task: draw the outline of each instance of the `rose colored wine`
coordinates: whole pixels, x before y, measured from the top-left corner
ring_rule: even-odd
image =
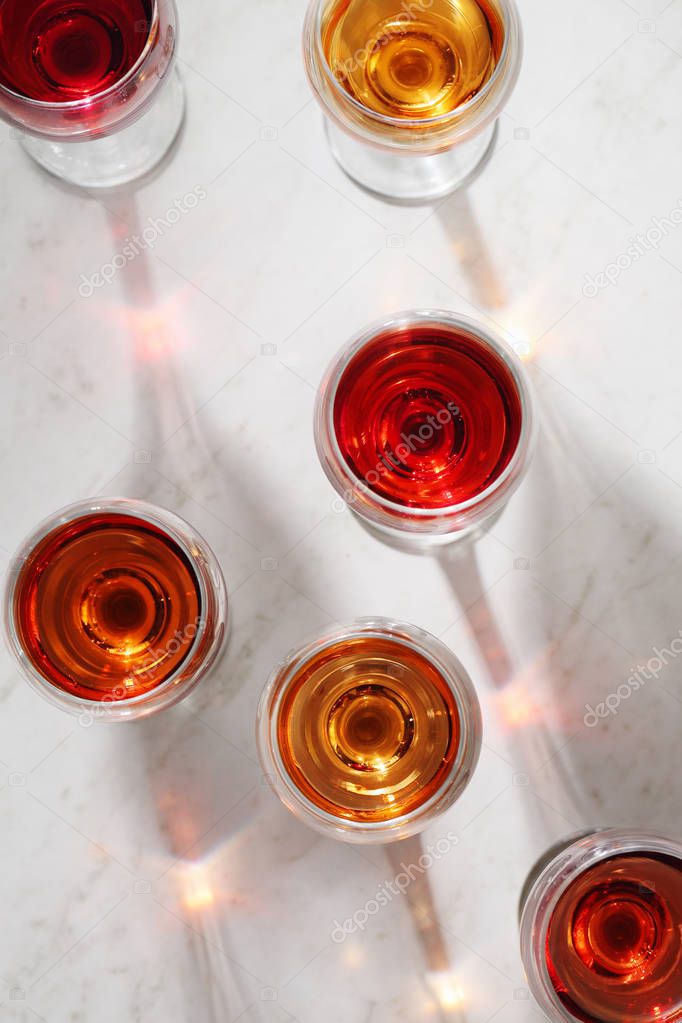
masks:
[[[558,995],[571,1013],[587,1023],[669,1023],[682,1019],[682,862],[674,858],[643,852],[612,857],[587,870],[570,885],[559,900],[549,926],[546,952],[548,969]]]
[[[163,683],[184,662],[194,643],[201,617],[201,595],[199,583],[187,555],[169,535],[147,521],[123,514],[91,514],[54,529],[33,550],[22,566],[15,589],[14,617],[20,642],[36,669],[53,685],[78,697],[95,701],[126,699],[143,694]]]
[[[336,0],[323,33],[323,42],[327,63],[336,77],[352,98],[371,110],[409,123],[411,119],[436,117],[453,111],[476,95],[493,76],[503,45],[503,33],[499,16],[485,0],[362,0]]]
[[[0,83],[15,92],[37,101],[56,103],[77,101],[112,87],[133,67],[144,49],[151,28],[152,0],[73,0],[0,0]]]
[[[277,729],[279,752],[288,775],[303,795],[322,810],[345,820],[369,822],[390,821],[422,806],[438,791],[450,772],[457,755],[461,731],[458,708],[450,687],[437,667],[421,653],[396,640],[362,635],[338,640],[314,653],[298,670],[290,682],[279,711]]]
[[[364,481],[373,492],[397,504],[415,508],[436,509],[462,503],[480,494],[498,479],[511,460],[519,442],[522,422],[521,400],[513,376],[499,355],[480,339],[462,329],[437,324],[386,331],[361,348],[345,368],[335,394],[333,414],[335,434],[342,456],[356,477]]]

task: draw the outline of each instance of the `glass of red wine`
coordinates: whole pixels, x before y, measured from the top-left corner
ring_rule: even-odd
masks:
[[[337,355],[319,388],[315,417],[316,447],[324,471],[342,499],[373,530],[405,547],[427,548],[470,536],[494,521],[520,483],[529,462],[535,428],[529,384],[520,361],[499,337],[471,319],[445,311],[421,310],[400,313],[369,327]]]
[[[521,917],[521,951],[530,989],[548,1019],[560,1023],[652,1023],[672,1023],[682,1018],[682,843],[645,832],[609,829],[575,839],[548,860],[527,886]]]
[[[222,573],[212,550],[190,525],[169,511],[140,501],[106,498],[80,502],[58,512],[37,528],[21,547],[10,567],[4,595],[4,621],[7,644],[29,684],[49,701],[90,723],[97,719],[117,721],[141,717],[182,700],[213,667],[223,646],[227,629],[227,595]]]
[[[179,130],[184,113],[184,94],[175,66],[177,30],[177,16],[174,0],[3,0],[0,4],[0,115],[18,129],[24,147],[37,162],[58,177],[79,187],[112,187],[132,180],[151,170],[168,151]]]

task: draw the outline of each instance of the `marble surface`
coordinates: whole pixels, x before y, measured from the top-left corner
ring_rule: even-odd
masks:
[[[4,652],[0,654],[1,1012],[7,1023],[182,1023],[396,1023],[445,1018],[475,1023],[530,1023],[541,1016],[528,997],[518,953],[516,902],[530,866],[549,844],[584,827],[617,824],[679,832],[680,666],[672,659],[593,727],[585,725],[585,704],[598,705],[680,634],[682,534],[682,225],[652,231],[655,242],[606,286],[592,283],[681,203],[682,0],[520,0],[528,46],[521,81],[504,117],[495,158],[469,189],[431,207],[399,208],[362,194],[333,163],[301,69],[298,40],[303,4],[182,1],[181,67],[188,94],[188,120],[172,161],[125,195],[81,195],[61,187],[29,162],[6,127],[0,128],[1,305],[0,320],[0,568],[31,525],[62,504],[100,493],[141,497],[176,510],[204,533],[224,565],[234,614],[233,636],[221,669],[178,708],[138,725],[84,728],[31,693]],[[422,884],[395,898],[342,943],[334,940],[335,923],[354,917],[418,850],[347,847],[316,836],[291,818],[264,785],[256,759],[253,722],[259,691],[274,661],[323,624],[364,614],[394,615],[422,625],[451,645],[477,682],[485,714],[485,744],[479,770],[462,800],[422,837],[425,847],[453,835]],[[331,355],[365,322],[409,305],[450,307],[497,325],[525,359],[538,395],[542,432],[532,470],[502,518],[475,550],[432,559],[400,554],[369,537],[337,503],[316,461],[310,424],[316,384]],[[78,285],[112,259],[127,235],[199,187],[207,197],[111,283],[83,299]]]

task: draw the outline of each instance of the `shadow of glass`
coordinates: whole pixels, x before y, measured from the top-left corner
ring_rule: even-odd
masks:
[[[161,892],[160,904],[187,926],[188,950],[196,966],[196,987],[192,1000],[197,1019],[210,1023],[239,1015],[243,1006],[254,1002],[253,984],[247,981],[232,952],[233,935],[220,894],[221,861],[253,824],[259,811],[262,776],[256,757],[237,747],[197,714],[191,699],[156,716],[127,724],[121,737],[127,746],[127,755],[139,764],[140,787],[132,795],[138,810],[145,807],[144,840],[159,869],[152,888]],[[134,436],[144,436],[148,456],[125,475],[126,496],[155,501],[156,483],[149,464],[179,423],[193,423],[193,405],[174,360],[175,338],[172,316],[155,289],[150,254],[143,249],[119,277],[122,295],[120,344],[126,345],[136,394],[137,427]],[[134,192],[128,190],[110,194],[106,200],[114,251],[119,251],[127,236],[142,235],[143,228]],[[216,684],[225,652],[203,685]],[[205,457],[208,446],[198,428],[192,434]]]
[[[436,901],[427,871],[419,866],[425,851],[421,837],[417,835],[399,842],[386,845],[385,850],[394,878],[404,875],[410,880],[404,891],[412,923],[422,955],[425,968],[425,983],[436,1003],[440,1017],[446,1023],[466,1023],[466,994],[461,988],[456,965],[452,960],[442,926]]]
[[[503,280],[497,268],[492,252],[478,222],[468,185],[458,190],[447,202],[447,210],[439,208],[436,214],[450,240],[451,245],[462,272],[470,281],[472,292],[472,304],[492,313],[505,307],[508,298]],[[475,177],[483,173],[487,164],[487,160]]]

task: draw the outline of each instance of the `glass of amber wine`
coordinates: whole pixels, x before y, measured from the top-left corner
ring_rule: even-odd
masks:
[[[494,141],[496,120],[511,93],[520,69],[522,42],[520,22],[514,0],[311,0],[304,26],[304,60],[311,87],[325,114],[328,139],[335,158],[350,177],[371,191],[397,200],[414,201],[433,199],[449,193],[469,178],[486,157]]]
[[[258,745],[264,773],[282,802],[300,819],[329,836],[357,843],[391,842],[419,832],[454,803],[469,782],[479,757],[482,725],[478,700],[468,675],[449,649],[428,633],[413,626],[380,618],[363,618],[347,626],[327,630],[302,648],[292,651],[273,672],[261,697],[258,714]]]
[[[469,318],[440,310],[415,310],[396,314],[367,328],[337,355],[325,375],[318,392],[315,415],[316,446],[324,472],[345,503],[372,530],[410,549],[430,548],[470,536],[494,522],[521,481],[529,463],[535,431],[530,386],[521,362],[498,336]]]
[[[173,0],[1,0],[0,5],[0,115],[16,127],[25,150],[48,171],[74,185],[91,188],[117,186],[147,173],[164,157],[176,137],[184,114],[184,93],[176,70],[177,14]]]
[[[220,567],[210,548],[191,526],[169,511],[139,501],[105,498],[80,502],[60,511],[37,528],[21,547],[11,565],[4,593],[4,619],[6,640],[28,682],[53,704],[88,719],[118,721],[141,717],[180,701],[192,690],[216,662],[227,631],[227,595]]]
[[[646,832],[609,829],[584,836],[567,845],[547,863],[530,884],[521,919],[521,951],[531,991],[548,1019],[560,1023],[677,1023],[682,1017],[682,843]]]

